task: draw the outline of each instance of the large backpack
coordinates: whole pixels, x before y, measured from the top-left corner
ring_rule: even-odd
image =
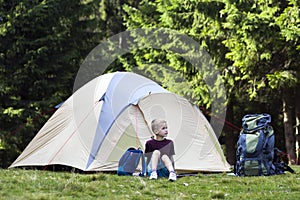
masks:
[[[281,171],[276,172],[275,165],[273,164],[274,154],[274,144],[275,140],[272,126],[270,126],[271,118],[270,114],[247,114],[242,119],[242,130],[239,137],[237,144],[236,158],[235,173],[238,176],[251,176],[272,175],[281,173]]]
[[[142,165],[142,170],[139,175],[140,176],[145,176],[146,174],[146,165],[145,156],[142,150],[140,149],[136,149],[132,147],[129,147],[122,156],[119,161],[118,166],[117,174],[120,176],[128,176],[133,175],[136,171],[141,159]]]

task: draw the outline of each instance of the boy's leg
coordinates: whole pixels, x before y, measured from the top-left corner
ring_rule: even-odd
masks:
[[[160,151],[156,150],[154,151],[153,151],[151,159],[152,163],[152,171],[156,171],[157,169],[157,167],[160,157],[161,154]]]
[[[154,172],[152,169],[152,162],[151,160],[147,168],[147,175],[150,176],[150,179],[157,179],[159,177],[168,177],[170,173],[169,172],[168,170],[164,165],[161,159],[159,159],[158,163],[157,168]]]
[[[169,180],[171,181],[175,181],[177,180],[177,176],[174,169],[173,164],[171,160],[167,155],[164,155],[161,157],[162,161],[168,170],[169,172]]]
[[[155,150],[152,155],[151,160],[148,166],[148,174],[150,174],[150,179],[157,179],[159,175],[159,177],[168,177],[169,175],[169,180],[171,181],[175,181],[177,178],[176,174],[174,170],[173,164],[171,160],[167,155],[162,155],[164,156],[160,157],[161,155],[160,151],[156,150]]]
[[[163,163],[169,171],[170,172],[174,172],[173,164],[169,157],[167,155],[163,155],[161,158],[161,159]]]
[[[152,153],[152,155],[151,160],[149,164],[150,164],[150,171],[149,169],[150,175],[150,179],[156,179],[158,178],[157,169],[158,164],[160,157],[160,153],[161,155],[160,151],[156,150]]]

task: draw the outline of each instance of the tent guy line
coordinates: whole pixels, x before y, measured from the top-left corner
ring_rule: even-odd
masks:
[[[49,161],[47,165],[46,165],[44,169],[46,169],[49,164],[51,163],[64,147],[70,140],[73,136],[78,130],[79,128],[88,117],[94,110],[100,101],[101,100],[97,101],[96,101],[94,106],[88,113],[76,128],[67,139],[54,155]]]

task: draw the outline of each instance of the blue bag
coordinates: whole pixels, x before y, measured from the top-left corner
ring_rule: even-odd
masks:
[[[145,156],[142,150],[131,147],[132,148],[128,148],[122,156],[119,161],[118,166],[117,174],[120,176],[130,176],[134,174],[132,173],[135,173],[139,163],[140,163],[140,160],[142,160],[142,170],[139,175],[140,176],[146,176],[146,163]]]
[[[273,175],[280,172],[276,171],[275,166],[273,163],[274,155],[274,145],[275,141],[273,128],[269,125],[271,121],[271,116],[268,114],[247,114],[242,119],[242,125],[243,129],[240,134],[237,144],[235,172],[236,176],[254,176],[269,175]]]

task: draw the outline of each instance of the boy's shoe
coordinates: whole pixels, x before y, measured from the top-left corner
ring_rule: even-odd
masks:
[[[176,181],[177,180],[177,176],[175,172],[171,172],[169,175],[169,181]]]
[[[154,179],[155,181],[158,177],[158,176],[156,172],[152,172],[150,175],[150,178],[148,179],[153,180]]]

